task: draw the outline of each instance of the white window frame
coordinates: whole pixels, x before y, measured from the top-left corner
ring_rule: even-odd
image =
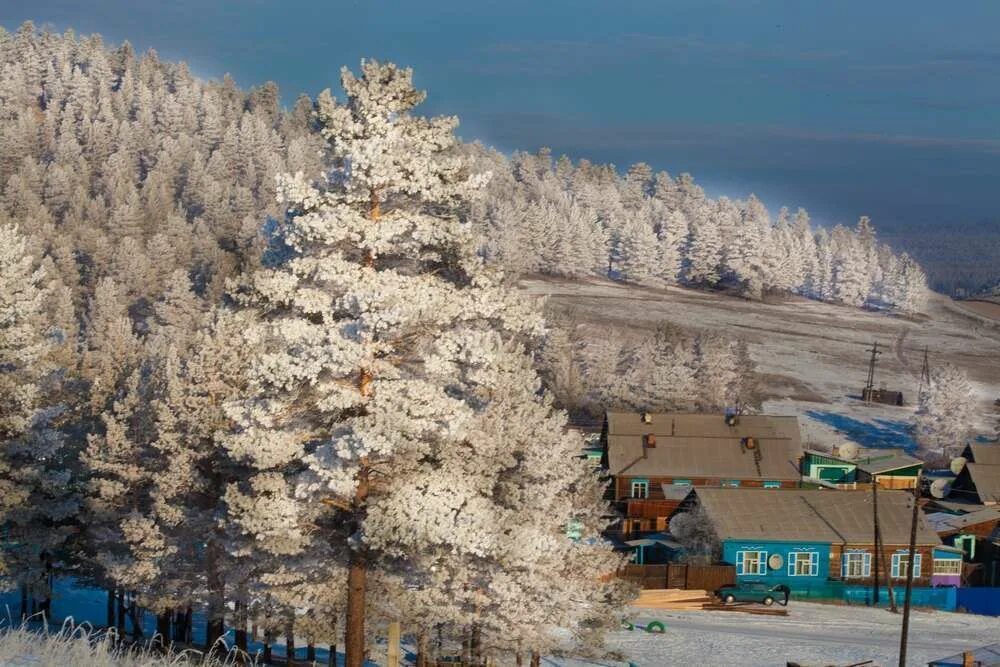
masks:
[[[906,579],[907,575],[908,559],[909,551],[898,552],[893,554],[891,564],[891,578],[896,579]],[[918,553],[915,556],[913,577],[918,578],[921,576],[922,554]]]
[[[789,553],[787,570],[788,576],[818,576],[819,553],[815,551],[801,552],[793,552]],[[804,563],[806,572],[799,572],[799,563]]]
[[[933,574],[944,576],[960,576],[962,571],[962,559],[949,559],[935,558],[933,562]]]
[[[853,552],[843,553],[843,567],[842,578],[847,579],[867,578],[871,576],[871,555],[867,552],[859,551]],[[852,561],[860,564],[860,574],[852,574],[851,569]]]
[[[768,552],[760,550],[751,550],[736,551],[736,575],[766,575],[767,571],[767,560]],[[752,571],[747,571],[747,565],[754,562],[749,560],[751,554],[756,554],[758,558],[756,562],[756,568]]]
[[[630,497],[634,499],[648,499],[649,493],[649,482],[645,480],[632,480],[630,487]],[[642,495],[637,495],[636,490],[640,487]]]

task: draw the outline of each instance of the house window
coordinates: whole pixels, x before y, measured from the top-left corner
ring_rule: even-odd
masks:
[[[641,498],[643,499],[648,498],[648,494],[649,484],[648,480],[633,480],[631,483],[631,498]]]
[[[902,553],[897,553],[892,555],[891,577],[903,579],[907,578],[907,571],[909,563],[909,555],[907,551]],[[915,557],[913,575],[915,578],[920,576],[922,555],[918,553]]]
[[[740,551],[736,553],[736,575],[762,575],[766,574],[766,568],[767,552],[754,550],[752,551]]]
[[[691,479],[677,479],[675,478],[672,483],[673,485],[678,486],[691,486],[692,484]]]
[[[740,487],[740,480],[721,480],[721,487]]]
[[[794,552],[789,554],[788,563],[788,576],[818,576],[818,566],[819,556],[818,552]]]
[[[767,480],[769,481],[764,481],[763,486],[766,489],[781,489],[781,482],[777,481]]]
[[[871,555],[865,552],[850,552],[843,555],[843,578],[862,578],[871,576]]]
[[[961,559],[934,559],[933,575],[961,575],[962,563]]]

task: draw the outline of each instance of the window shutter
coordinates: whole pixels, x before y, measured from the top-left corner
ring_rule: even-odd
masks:
[[[922,558],[922,554],[915,554],[914,565],[914,578],[919,577],[921,572]]]
[[[844,579],[848,577],[848,562],[847,553],[843,553],[841,560],[841,578]]]
[[[895,553],[892,557],[891,574],[891,578],[899,578],[899,555]]]
[[[818,576],[818,552],[812,552],[810,555],[810,576]]]
[[[795,553],[788,554],[787,572],[788,576],[794,576],[795,574],[796,560],[797,554]]]
[[[863,576],[867,577],[871,575],[871,555],[866,552],[863,557]]]
[[[736,574],[740,575],[744,574],[744,563],[743,558],[745,552],[739,551],[736,554]]]
[[[762,551],[758,552],[759,560],[758,558],[757,573],[759,575],[765,575],[767,571],[767,562],[768,552]]]

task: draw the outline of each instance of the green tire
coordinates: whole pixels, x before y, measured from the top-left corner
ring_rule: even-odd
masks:
[[[621,627],[625,630],[631,631],[635,628],[634,624],[627,622],[623,622]]]
[[[663,623],[658,621],[654,621],[646,624],[646,631],[650,633],[661,633],[665,632],[665,627]]]

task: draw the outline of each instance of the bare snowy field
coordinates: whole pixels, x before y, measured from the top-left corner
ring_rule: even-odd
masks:
[[[788,660],[805,665],[844,665],[871,660],[877,665],[897,665],[901,617],[886,610],[852,606],[828,605],[792,601],[787,617],[754,616],[735,612],[634,610],[640,624],[653,619],[665,622],[664,634],[650,634],[640,630],[615,632],[610,638],[609,645],[639,667],[701,666],[712,667],[757,667],[784,666]],[[1000,641],[1000,618],[943,612],[913,611],[907,665],[926,665],[930,660],[955,654],[968,649]],[[544,659],[543,664],[561,667],[582,667],[586,665],[625,665],[623,662]]]
[[[767,411],[777,414],[809,414],[813,420],[802,420],[805,440],[817,444],[832,444],[841,438],[835,431],[856,432],[861,442],[894,441],[901,424],[912,417],[912,407],[870,407],[857,400],[866,379],[869,347],[876,340],[885,351],[879,358],[875,384],[903,390],[907,404],[912,405],[918,386],[924,347],[928,348],[931,364],[951,362],[966,370],[976,390],[985,431],[991,402],[1000,395],[1000,323],[962,309],[948,298],[932,293],[926,313],[916,318],[903,318],[792,297],[778,303],[757,303],[716,293],[678,288],[657,289],[641,288],[608,281],[579,281],[535,278],[523,280],[520,287],[530,294],[549,296],[550,308],[572,311],[584,323],[623,335],[651,330],[664,321],[688,329],[714,331],[746,340],[763,377]]]

